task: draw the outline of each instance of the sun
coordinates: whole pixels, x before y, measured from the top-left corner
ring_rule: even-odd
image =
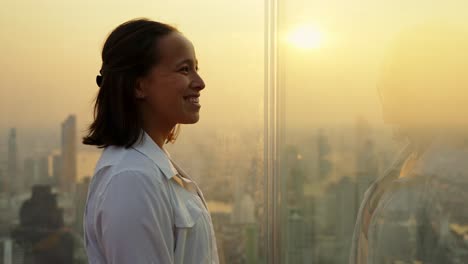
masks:
[[[320,48],[323,44],[323,33],[316,28],[310,25],[302,25],[293,29],[287,36],[287,42],[291,45],[297,48],[302,49],[316,49]]]

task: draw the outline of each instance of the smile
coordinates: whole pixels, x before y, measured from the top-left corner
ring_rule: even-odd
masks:
[[[185,99],[192,103],[199,103],[199,98],[197,97],[189,97]]]
[[[200,100],[199,99],[199,95],[194,95],[192,96],[184,96],[184,100],[188,102],[192,105],[197,106],[195,107],[200,107],[201,105],[199,104]]]

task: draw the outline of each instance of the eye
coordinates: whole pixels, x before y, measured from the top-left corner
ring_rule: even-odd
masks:
[[[184,66],[180,68],[179,71],[180,72],[184,73],[188,73],[190,71],[190,67],[188,66]]]

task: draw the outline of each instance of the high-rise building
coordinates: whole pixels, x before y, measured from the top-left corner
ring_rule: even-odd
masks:
[[[76,211],[75,230],[80,234],[84,233],[83,226],[83,217],[82,217],[84,213],[86,205],[87,195],[91,177],[87,176],[83,178],[81,182],[77,184],[76,193],[75,197]]]
[[[49,184],[50,180],[48,164],[48,156],[40,156],[35,158],[26,158],[24,162],[24,169],[23,171],[26,188],[29,189],[34,185],[37,184]]]
[[[21,191],[21,180],[19,179],[18,168],[18,160],[17,145],[16,128],[12,128],[9,135],[8,142],[8,154],[7,169],[7,173],[5,176],[5,192],[16,192]]]
[[[11,236],[15,242],[14,245],[20,245],[23,249],[23,255],[25,260],[30,260],[20,263],[74,263],[73,259],[76,247],[73,232],[67,229],[64,220],[64,211],[59,204],[58,198],[49,185],[34,185],[31,191],[31,197],[21,204],[19,219],[19,225],[12,229]],[[34,248],[34,250],[29,249]]]
[[[26,158],[24,161],[24,166],[23,171],[25,178],[25,183],[26,187],[31,188],[34,183],[34,179],[36,172],[34,159],[30,158]]]
[[[58,187],[60,191],[65,192],[72,192],[77,179],[77,170],[76,166],[77,160],[77,134],[76,115],[70,115],[62,124],[62,143],[61,147],[62,163],[61,174],[58,180]]]
[[[5,180],[6,176],[4,171],[1,167],[0,170],[0,193],[2,193],[6,192],[6,178]]]
[[[357,193],[356,192],[356,184],[351,177],[343,177],[334,187],[331,191],[333,192],[336,198],[336,204],[333,206],[336,211],[336,219],[329,219],[336,222],[335,234],[336,240],[336,253],[337,263],[346,263],[349,257],[349,248],[351,248],[351,242],[355,224],[359,204],[356,200]]]
[[[322,180],[327,179],[332,170],[332,164],[329,160],[328,154],[329,155],[331,151],[331,147],[328,141],[327,137],[322,129],[320,129],[317,136],[317,141],[318,163],[318,174],[319,180]]]
[[[40,156],[39,156],[36,161],[37,171],[37,184],[49,184],[50,182],[49,165],[49,161],[48,156],[44,155]]]
[[[358,202],[362,201],[365,192],[370,185],[378,176],[379,170],[379,166],[375,150],[374,141],[372,135],[372,130],[370,125],[367,120],[361,118],[356,119],[355,132],[355,141],[356,145],[355,147],[356,167],[355,173],[357,193],[357,200]]]
[[[304,237],[304,232],[297,231],[304,228],[304,219],[303,214],[305,206],[304,191],[304,186],[306,182],[306,178],[305,164],[302,156],[297,146],[287,146],[282,155],[283,163],[285,164],[282,171],[282,178],[281,187],[285,197],[281,199],[286,202],[282,205],[281,221],[286,224],[282,226],[281,234],[285,239],[281,246],[285,249],[283,253],[284,257],[283,261],[286,263],[303,263],[304,255],[303,254],[306,247]]]
[[[60,175],[62,174],[62,156],[59,154],[57,154],[52,156],[52,180],[51,178],[52,185],[57,186],[58,182],[61,177]]]

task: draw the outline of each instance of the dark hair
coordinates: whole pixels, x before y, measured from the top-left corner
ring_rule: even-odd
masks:
[[[113,30],[106,40],[102,50],[102,65],[99,76],[95,79],[100,88],[95,101],[94,112],[94,120],[89,128],[88,135],[83,138],[83,144],[96,146],[103,148],[111,145],[129,147],[133,145],[140,137],[142,133],[142,121],[138,109],[134,91],[137,78],[144,77],[158,61],[157,44],[161,38],[173,32],[179,32],[175,27],[146,19],[136,19],[125,22]]]

